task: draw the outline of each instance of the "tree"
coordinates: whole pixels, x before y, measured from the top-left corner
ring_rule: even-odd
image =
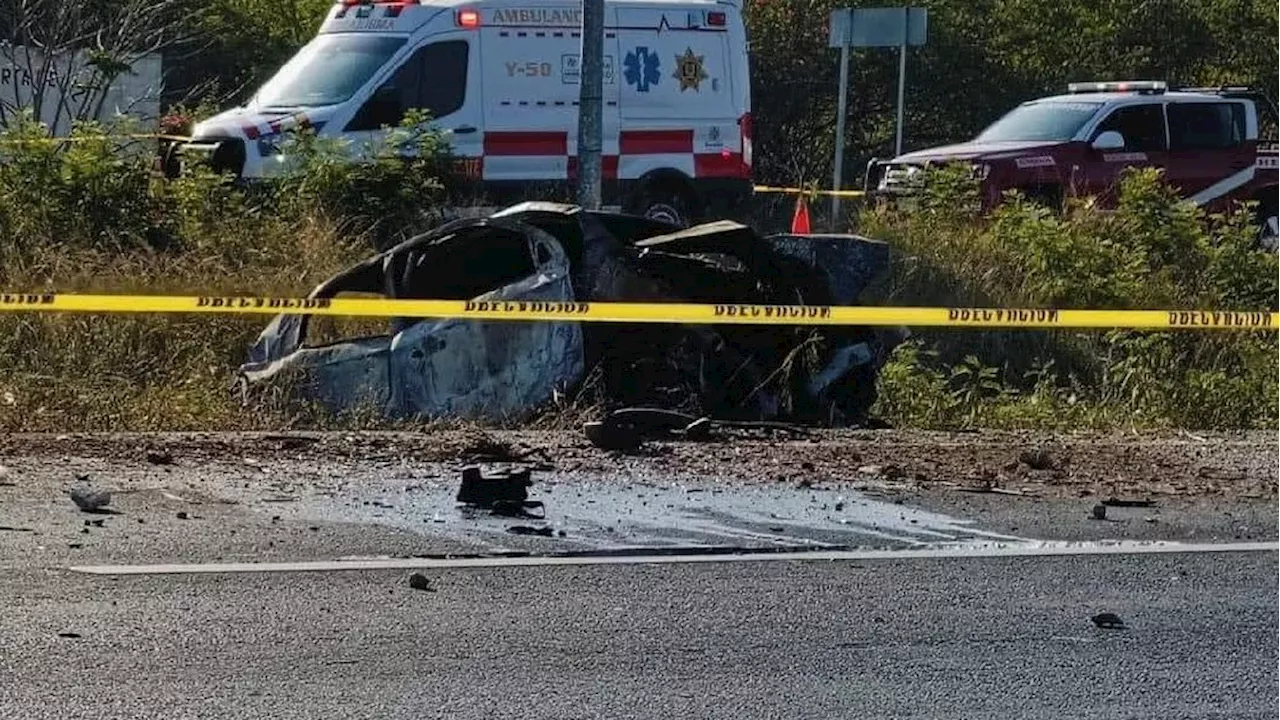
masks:
[[[112,95],[122,95],[128,106],[117,109],[129,114],[148,104],[157,115],[160,88],[159,56],[191,42],[190,18],[198,9],[196,0],[0,0],[0,61],[6,63],[0,73],[0,123],[8,123],[21,109],[28,109],[54,132],[65,132],[74,121],[102,118]],[[155,82],[145,82],[126,93],[118,93],[117,81],[138,75],[139,66],[146,64],[154,70]]]

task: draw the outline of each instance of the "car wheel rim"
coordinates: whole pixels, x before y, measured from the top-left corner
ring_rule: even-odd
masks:
[[[656,203],[649,206],[645,212],[645,218],[656,220],[667,222],[679,226],[684,226],[684,219],[676,208],[668,204],[662,203]]]

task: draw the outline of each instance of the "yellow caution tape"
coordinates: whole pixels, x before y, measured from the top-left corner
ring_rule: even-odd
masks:
[[[190,142],[192,138],[185,136],[150,133],[140,134],[106,135],[81,135],[65,137],[17,138],[6,138],[0,139],[0,145],[56,144],[108,140],[161,140],[173,142]]]
[[[758,185],[754,187],[754,192],[759,193],[773,193],[799,195],[800,194],[826,196],[848,197],[852,198],[861,197],[867,194],[863,191],[853,190],[820,190],[810,191],[802,188],[790,187],[783,187],[762,185]]]
[[[1280,328],[1280,313],[1268,312],[1157,310],[1079,310],[994,308],[797,306],[791,305],[513,301],[397,300],[361,298],[298,298],[0,293],[0,311],[32,312],[297,314],[344,316],[447,318],[512,321],[565,321],[647,323],[777,325],[968,327],[999,328],[1078,328],[1272,330]]]

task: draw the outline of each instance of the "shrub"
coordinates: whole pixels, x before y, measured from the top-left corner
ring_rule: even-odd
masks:
[[[1276,255],[1257,251],[1250,207],[1210,216],[1177,196],[1153,170],[1129,172],[1121,181],[1117,209],[1103,212],[1087,199],[1074,199],[1060,215],[1029,199],[1012,195],[987,218],[976,218],[965,206],[973,191],[958,168],[945,168],[926,174],[924,198],[916,212],[879,209],[864,214],[862,232],[889,240],[897,251],[890,280],[876,290],[885,303],[905,305],[958,305],[1115,309],[1276,310],[1278,292]],[[880,411],[896,422],[930,426],[1055,424],[1042,416],[1046,407],[1084,424],[1218,428],[1276,426],[1277,346],[1275,335],[1247,332],[1079,332],[1066,331],[922,332],[933,354],[916,347],[900,350],[882,377]],[[954,396],[957,375],[969,382],[980,377],[986,389],[981,395],[970,390],[950,406],[935,400],[913,400],[917,394],[936,393],[940,377],[948,381],[946,392]],[[1034,372],[1047,364],[1053,374]]]
[[[402,160],[386,151],[371,163],[343,166],[319,147],[304,152],[301,165],[279,184],[247,189],[202,168],[169,182],[153,175],[150,152],[121,153],[120,128],[79,126],[71,143],[50,143],[43,127],[29,119],[0,136],[6,162],[0,165],[0,286],[12,290],[49,289],[70,292],[296,296],[369,253],[370,220],[379,210],[425,216],[435,210],[437,180],[429,174],[442,155],[423,142],[427,152]],[[249,413],[230,391],[231,373],[266,320],[266,316],[7,313],[0,316],[0,429],[7,431],[144,430],[277,427],[294,423],[323,424],[333,421],[308,408]],[[401,194],[389,190],[397,183],[408,189]]]

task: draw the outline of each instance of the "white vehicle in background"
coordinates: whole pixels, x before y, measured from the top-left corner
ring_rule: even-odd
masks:
[[[338,0],[315,37],[245,104],[198,124],[184,154],[205,153],[215,168],[246,179],[269,178],[284,165],[280,139],[287,130],[305,122],[321,137],[343,138],[353,147],[370,147],[412,109],[425,110],[450,143],[458,174],[476,182],[486,205],[507,205],[555,185],[569,190],[576,178],[581,3],[528,0],[429,0],[389,2]],[[730,210],[752,194],[752,131],[747,43],[739,0],[606,0],[603,191],[605,206],[684,224]]]

